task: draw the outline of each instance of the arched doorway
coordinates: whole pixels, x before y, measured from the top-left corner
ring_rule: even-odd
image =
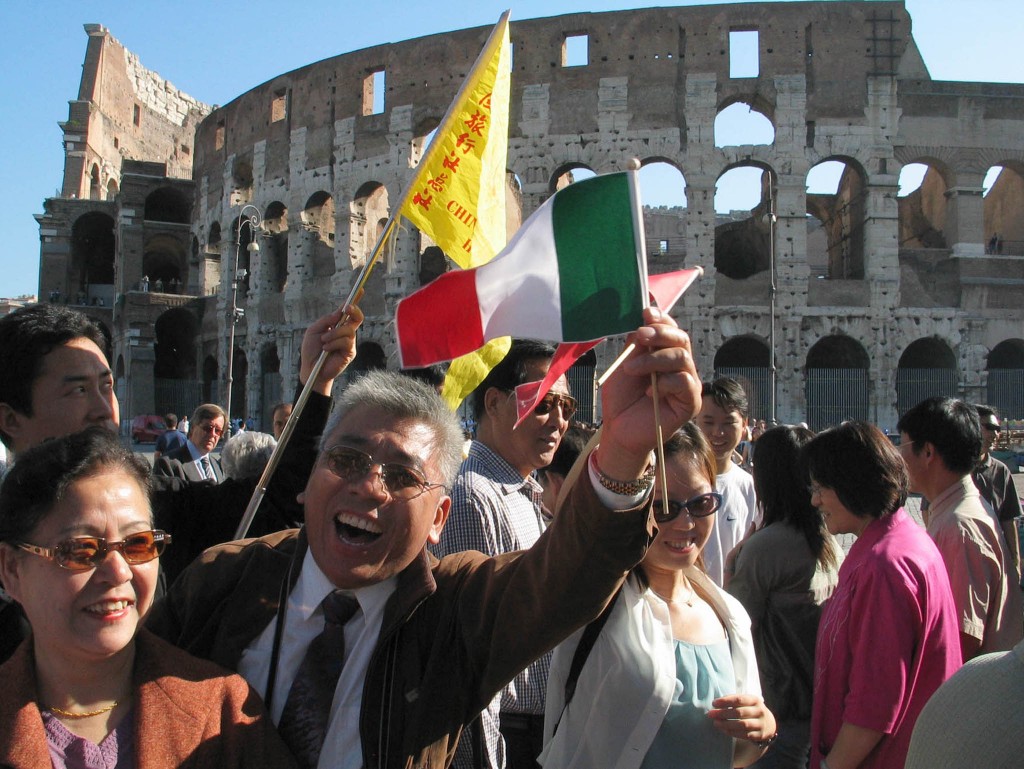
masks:
[[[199,322],[192,312],[176,307],[160,315],[155,324],[155,359],[153,364],[155,413],[162,414],[173,412],[180,416],[190,414],[202,401],[203,391],[201,382],[197,379],[195,340],[199,331]]]
[[[806,368],[805,394],[807,406],[807,422],[812,430],[819,431],[838,424],[847,419],[868,419],[869,403],[868,355],[861,344],[848,336],[832,335],[819,340],[808,352]]]
[[[714,361],[714,378],[730,377],[740,382],[747,396],[750,409],[750,416],[756,419],[773,419],[771,399],[770,352],[768,345],[761,339],[751,336],[735,337],[725,342],[716,355]]]
[[[914,341],[908,346],[902,355],[898,364],[896,374],[897,411],[900,416],[917,404],[929,397],[935,396],[956,397],[957,393],[958,374],[955,355],[944,340],[934,337]]]
[[[995,408],[1004,419],[1024,419],[1024,339],[1010,339],[999,343],[990,352],[987,359],[987,396],[988,404]]]

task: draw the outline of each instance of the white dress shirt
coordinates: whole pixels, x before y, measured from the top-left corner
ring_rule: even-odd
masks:
[[[320,754],[319,769],[360,769],[363,765],[359,728],[362,693],[369,662],[381,631],[384,607],[396,586],[397,578],[393,577],[380,583],[351,591],[361,607],[345,626],[345,660],[332,703],[327,734]],[[324,618],[320,604],[335,588],[317,565],[311,552],[307,550],[298,579],[288,598],[271,710],[272,721],[278,724],[289,691],[309,644],[324,629]],[[265,698],[276,625],[275,618],[243,652],[238,672]]]

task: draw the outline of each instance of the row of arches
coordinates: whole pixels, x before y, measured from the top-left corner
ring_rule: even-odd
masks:
[[[869,394],[873,386],[870,373],[870,357],[862,345],[852,337],[836,334],[821,338],[808,350],[803,368],[807,423],[817,431],[851,418],[870,420]],[[897,414],[902,414],[925,398],[936,395],[960,397],[960,374],[955,353],[944,340],[935,337],[916,340],[907,346],[900,358],[895,371],[895,402]],[[733,376],[743,382],[751,402],[751,415],[757,418],[771,418],[770,349],[765,341],[755,336],[742,336],[725,341],[714,357],[715,376]],[[1024,414],[1024,339],[1009,339],[993,347],[987,358],[987,402],[1006,415]]]

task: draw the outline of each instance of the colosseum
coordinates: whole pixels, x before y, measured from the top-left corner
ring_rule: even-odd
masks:
[[[748,386],[753,415],[821,427],[854,416],[891,428],[903,410],[928,394],[949,394],[992,403],[1007,417],[1024,417],[1024,85],[935,81],[919,53],[903,2],[841,2],[724,5],[578,14],[512,22],[513,65],[507,164],[509,221],[520,222],[560,186],[586,174],[623,170],[630,158],[674,168],[681,205],[644,210],[651,273],[700,264],[706,272],[673,313],[692,335],[703,375],[734,374]],[[201,400],[223,400],[230,382],[232,416],[254,416],[266,427],[270,405],[294,394],[299,341],[307,323],[342,301],[490,29],[467,29],[347,53],[287,72],[217,108],[199,103],[145,67],[102,26],[90,24],[81,88],[63,125],[66,160],[62,191],[37,215],[41,238],[40,297],[81,306],[106,328],[124,415],[186,411]],[[405,221],[370,280],[362,306],[367,315],[355,369],[397,366],[392,318],[397,300],[454,265]],[[760,202],[749,210],[715,215],[714,197],[722,176],[745,165],[760,170]],[[731,144],[718,136],[720,116],[736,105],[770,124],[771,141]],[[574,367],[573,387],[595,419],[594,378],[615,356],[610,344]],[[824,163],[840,169],[834,190],[808,192],[809,176]],[[900,196],[900,171],[916,163],[927,167],[919,189]],[[738,32],[757,55],[737,72]]]

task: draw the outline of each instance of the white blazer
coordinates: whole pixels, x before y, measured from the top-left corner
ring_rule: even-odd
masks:
[[[572,658],[584,630],[579,630],[555,649],[548,682],[544,728],[545,746],[538,760],[542,766],[558,769],[590,769],[599,766],[611,769],[635,769],[640,766],[668,711],[676,684],[674,642],[667,604],[650,590],[643,590],[636,575],[631,575],[623,586],[610,615],[582,669],[571,704],[563,714],[564,690]],[[704,573],[695,568],[687,576],[702,589],[726,626],[735,674],[735,693],[761,695],[749,618],[741,603],[715,585]]]

